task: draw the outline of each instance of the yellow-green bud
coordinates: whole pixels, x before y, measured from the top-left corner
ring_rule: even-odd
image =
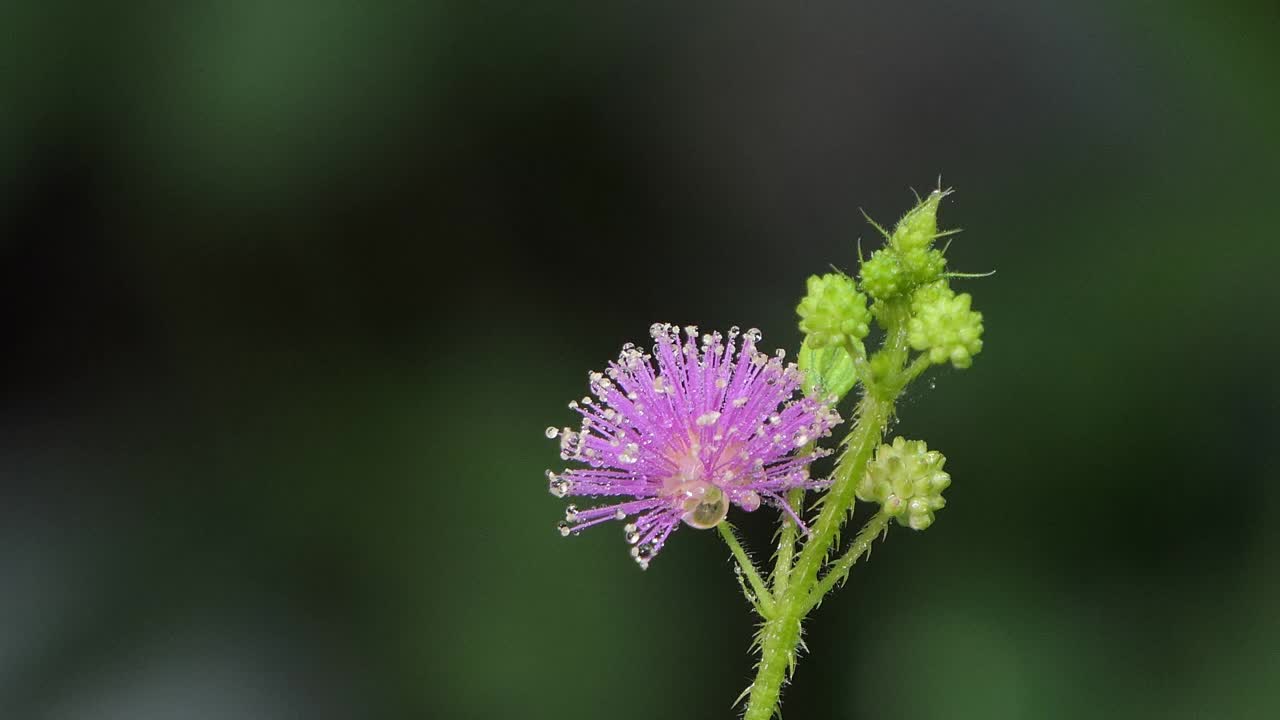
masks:
[[[933,248],[912,248],[902,250],[900,263],[911,284],[916,286],[934,282],[941,279],[946,269],[946,260],[941,251]]]
[[[807,282],[807,293],[796,308],[800,317],[799,328],[806,336],[805,343],[815,350],[831,346],[842,346],[849,341],[859,341],[868,334],[870,317],[866,302],[866,296],[859,292],[852,278],[841,274],[832,273],[821,276],[811,276]]]
[[[943,279],[921,286],[913,292],[910,305],[912,314],[918,315],[924,306],[934,304],[943,299],[949,299],[955,296],[947,280]]]
[[[941,199],[948,194],[936,189],[923,201],[904,215],[894,228],[889,241],[892,246],[902,252],[928,249],[938,235],[937,212]]]
[[[879,447],[873,460],[868,463],[866,472],[856,489],[857,497],[862,500],[879,504],[884,512],[893,517],[902,525],[922,531],[934,522],[935,512],[946,505],[942,493],[950,484],[950,475],[942,470],[946,460],[941,453],[929,450],[923,441],[909,441],[901,437],[895,437],[891,444],[884,444]]]
[[[884,300],[898,296],[908,290],[909,278],[901,264],[898,255],[890,249],[885,248],[876,251],[861,265],[861,288],[875,300]]]
[[[943,282],[921,288],[913,295],[912,304],[913,316],[908,326],[908,340],[914,349],[927,353],[932,364],[940,364],[950,361],[954,367],[963,369],[972,366],[972,357],[982,350],[983,317],[981,313],[970,310],[971,296],[966,293],[955,295]]]

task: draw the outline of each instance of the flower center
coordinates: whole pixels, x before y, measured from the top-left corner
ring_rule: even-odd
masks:
[[[685,511],[681,519],[689,526],[700,529],[708,529],[716,526],[727,516],[729,501],[724,492],[710,483],[696,481],[681,486],[678,497],[681,505]]]
[[[678,471],[664,480],[663,494],[671,499],[672,503],[684,511],[681,518],[689,526],[700,529],[708,529],[716,526],[726,517],[730,504],[728,496],[718,486],[707,480],[704,466],[697,453],[696,449],[675,459]]]

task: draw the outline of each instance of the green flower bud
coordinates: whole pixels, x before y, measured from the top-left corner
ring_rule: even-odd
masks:
[[[946,262],[945,258],[940,250],[929,248],[914,248],[901,251],[901,265],[911,284],[916,285],[921,285],[934,282],[942,278],[946,268]]]
[[[947,193],[936,189],[925,199],[901,218],[895,227],[890,237],[890,244],[899,251],[904,253],[914,250],[927,250],[938,235],[937,210],[942,199]]]
[[[922,531],[934,522],[935,512],[946,505],[942,492],[950,485],[950,476],[942,470],[946,459],[938,451],[929,451],[924,441],[910,441],[898,436],[891,443],[881,445],[856,489],[857,498],[879,504],[884,512],[893,517],[902,525]]]
[[[945,279],[921,286],[913,292],[910,305],[912,314],[919,315],[923,307],[934,304],[944,299],[951,299],[955,294]]]
[[[954,367],[963,369],[972,366],[972,357],[982,350],[983,317],[981,313],[970,310],[971,296],[967,293],[956,295],[942,283],[921,288],[912,297],[912,309],[914,314],[908,326],[908,340],[913,348],[922,352],[927,352],[932,363],[939,364],[950,361]]]
[[[816,350],[831,346],[842,346],[849,341],[859,341],[869,333],[870,314],[867,308],[866,296],[859,292],[853,279],[845,275],[832,273],[821,276],[811,276],[807,282],[807,293],[796,308],[800,317],[799,328],[806,336],[806,344]]]
[[[910,280],[908,272],[904,269],[897,254],[889,248],[877,250],[861,266],[861,288],[876,300],[884,300],[895,297],[907,291]]]

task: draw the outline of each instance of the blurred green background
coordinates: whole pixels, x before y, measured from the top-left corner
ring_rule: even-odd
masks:
[[[959,190],[942,209],[944,225],[965,228],[949,253],[956,268],[999,273],[965,285],[986,317],[987,347],[970,372],[945,371],[906,398],[897,430],[945,451],[955,482],[940,520],[926,535],[898,531],[811,620],[808,654],[784,697],[787,718],[1265,718],[1280,715],[1280,530],[1276,529],[1280,388],[1271,365],[1280,347],[1274,188],[1280,152],[1280,11],[1274,2],[975,3],[353,2],[86,3],[21,1],[0,6],[6,45],[0,65],[0,618],[0,716],[57,720],[289,718],[722,718],[749,679],[751,619],[715,536],[684,530],[647,574],[636,570],[615,527],[563,541],[553,529],[564,504],[547,495],[543,469],[562,466],[542,428],[572,421],[564,403],[586,391],[586,376],[656,321],[761,327],[767,347],[798,347],[792,310],[808,273],[854,268],[856,240],[875,241],[858,208],[890,222],[938,180]],[[768,545],[767,517],[744,521],[751,546]]]

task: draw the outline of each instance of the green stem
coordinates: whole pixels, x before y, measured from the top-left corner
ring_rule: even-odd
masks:
[[[761,659],[751,689],[744,720],[767,720],[773,715],[783,683],[794,666],[803,620],[812,606],[810,599],[817,575],[853,502],[853,493],[858,477],[880,440],[891,413],[892,403],[879,400],[867,393],[859,405],[859,423],[849,438],[848,447],[835,473],[835,480],[825,499],[821,513],[790,574],[791,580],[786,591],[774,598],[773,617],[766,622],[761,639]]]
[[[750,583],[754,591],[763,615],[768,616],[773,614],[774,602],[766,584],[762,581],[752,561],[745,551],[729,523],[721,522],[716,526],[725,542],[730,548],[740,567]]]
[[[798,529],[795,523],[787,513],[781,511],[782,521],[782,526],[780,531],[775,565],[772,578],[774,596],[779,596],[787,591]],[[797,487],[790,492],[787,499],[794,511],[798,513],[802,512],[805,490]],[[812,446],[807,446],[806,450],[810,450]]]
[[[904,374],[904,385],[909,384],[932,365],[929,357],[926,353],[918,356],[907,368]]]
[[[787,570],[780,574],[775,569],[775,588],[772,615],[767,618],[760,635],[761,657],[749,694],[744,720],[770,720],[777,707],[782,685],[794,669],[801,638],[803,620],[816,603],[815,594],[819,587],[818,576],[853,508],[855,488],[869,460],[882,439],[898,396],[908,379],[919,373],[903,370],[908,355],[905,303],[884,308],[889,328],[885,344],[879,352],[886,355],[895,371],[867,388],[855,411],[856,425],[845,441],[846,449],[837,466],[832,484],[823,500],[822,510],[792,567],[790,553],[785,555]],[[864,527],[847,555],[850,567],[866,548],[859,549],[861,539],[868,545],[878,531],[870,533]],[[779,583],[782,573],[788,580]],[[780,548],[779,562],[785,558]]]
[[[864,554],[869,554],[870,547],[876,538],[886,532],[890,516],[881,510],[872,517],[859,533],[846,551],[836,562],[832,563],[828,571],[816,585],[811,593],[807,610],[811,610],[819,604],[823,597],[837,585],[846,579],[851,568]]]

